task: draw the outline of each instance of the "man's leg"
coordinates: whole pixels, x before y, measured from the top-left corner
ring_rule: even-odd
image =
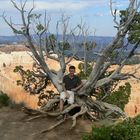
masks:
[[[68,91],[68,92],[70,96],[68,100],[68,104],[73,104],[74,102],[74,92],[72,91]]]
[[[60,99],[60,112],[62,112],[64,108],[64,103],[63,99]]]
[[[64,108],[65,95],[65,93],[63,92],[61,93],[60,94],[60,111],[62,112]]]

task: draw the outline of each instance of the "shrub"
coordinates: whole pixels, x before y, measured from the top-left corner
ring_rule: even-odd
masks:
[[[126,82],[124,86],[121,86],[117,89],[119,90],[113,91],[107,98],[106,97],[104,101],[108,103],[116,105],[122,109],[123,111],[125,106],[127,103],[128,103],[131,92],[131,87],[130,83]]]
[[[4,106],[8,106],[9,104],[9,97],[7,96],[8,95],[2,92],[0,92],[0,107]]]
[[[121,123],[116,124],[108,126],[93,126],[92,131],[90,134],[87,134],[82,137],[83,140],[139,140],[140,138],[140,115],[139,115],[134,118],[129,118],[129,119],[124,121]]]
[[[87,79],[89,76],[92,70],[92,65],[88,63],[87,64],[87,70],[85,74],[84,69],[84,63],[82,62],[80,63],[79,63],[78,67],[80,71],[78,74],[81,79]]]

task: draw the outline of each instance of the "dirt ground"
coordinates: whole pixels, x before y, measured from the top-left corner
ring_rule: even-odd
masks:
[[[77,124],[77,126],[72,130],[70,130],[71,124],[72,123],[71,120],[68,120],[63,124],[57,127],[53,130],[49,132],[39,135],[37,133],[48,128],[52,125],[56,123],[58,121],[54,118],[42,118],[30,121],[30,122],[26,120],[31,117],[25,114],[19,109],[13,109],[6,107],[0,109],[0,140],[81,140],[81,136],[86,132],[90,132],[91,130],[92,122],[88,121],[89,120],[78,119]]]

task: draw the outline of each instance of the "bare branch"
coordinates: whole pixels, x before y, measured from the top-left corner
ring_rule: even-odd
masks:
[[[132,77],[138,80],[140,80],[140,77],[136,76],[133,74],[126,74],[124,75],[128,77],[126,78]]]
[[[29,12],[28,13],[27,18],[28,20],[27,27],[28,29],[31,22],[31,18],[32,12],[34,10],[35,6],[34,7],[34,3],[33,1],[33,6]]]
[[[7,20],[5,14],[4,16],[4,12],[2,16],[2,17],[7,24],[13,31],[14,33],[19,34],[25,34],[20,30],[18,30],[14,27],[12,22],[10,22]]]
[[[21,10],[17,4],[15,4],[17,3],[13,1],[15,0],[11,0],[11,1],[13,5],[17,10],[21,12]]]
[[[24,9],[27,2],[27,0],[25,0],[23,4],[22,3],[21,1],[21,5],[22,9]]]
[[[119,23],[116,19],[117,14],[116,16],[117,13],[117,10],[115,9],[114,13],[113,10],[113,4],[112,0],[110,0],[110,10],[112,15],[114,19],[114,21],[119,28],[120,23],[119,25]]]

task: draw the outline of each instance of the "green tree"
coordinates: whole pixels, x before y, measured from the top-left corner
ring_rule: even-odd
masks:
[[[133,44],[139,41],[140,39],[140,12],[136,12],[136,13],[133,19],[131,24],[129,26],[128,37],[128,41],[132,44]],[[129,12],[128,13],[128,9],[124,10],[121,10],[120,13],[120,19],[121,17],[120,23],[122,24],[127,20]]]

